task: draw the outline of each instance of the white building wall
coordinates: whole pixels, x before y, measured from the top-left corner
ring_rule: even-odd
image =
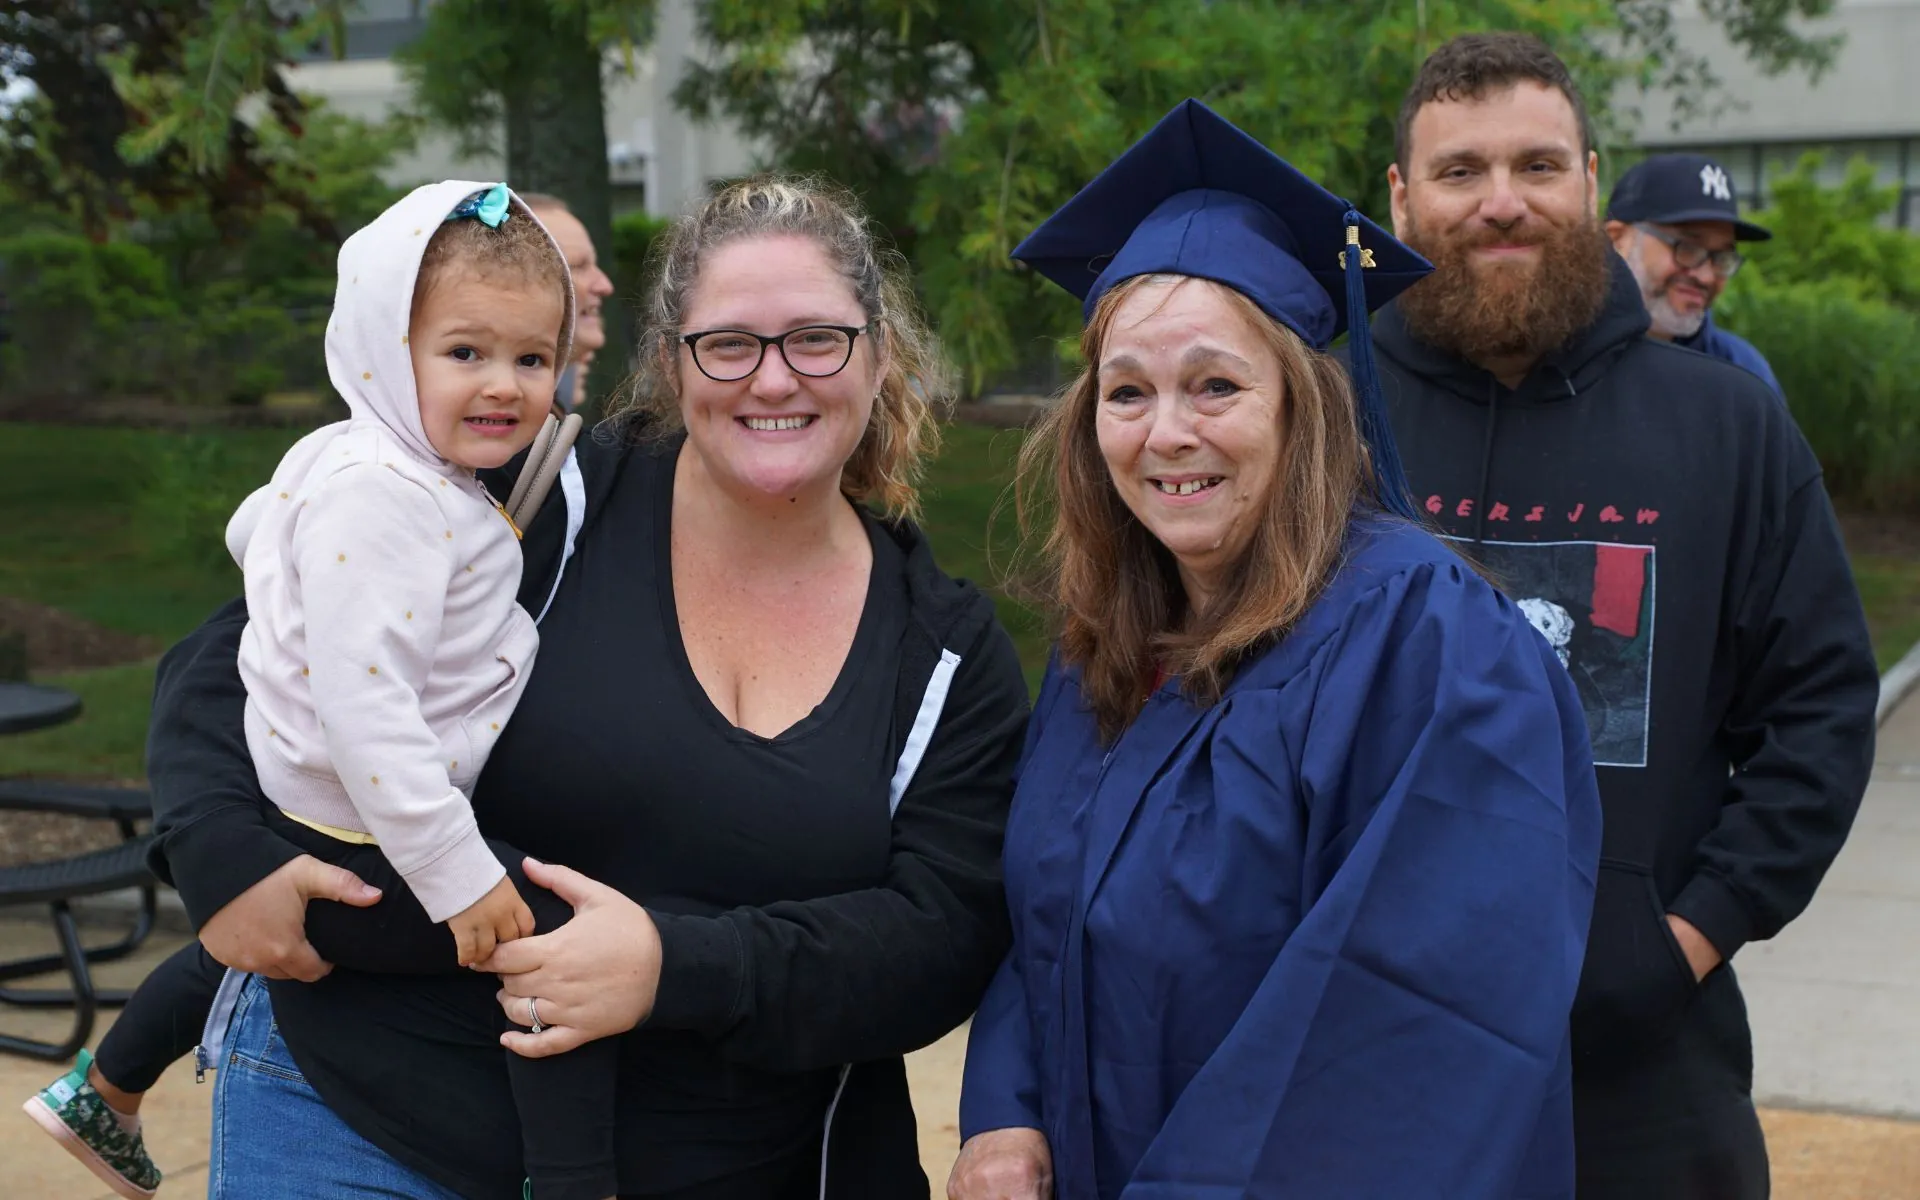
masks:
[[[1812,34],[1841,33],[1845,39],[1833,68],[1823,74],[1817,84],[1802,70],[1769,77],[1727,41],[1721,27],[1694,11],[1675,20],[1675,30],[1685,46],[1706,56],[1725,83],[1725,97],[1737,103],[1709,119],[1690,121],[1677,131],[1671,127],[1671,96],[1625,94],[1621,98],[1643,109],[1637,137],[1644,145],[1694,144],[1707,139],[1734,142],[1896,138],[1920,134],[1920,0],[1841,0],[1832,16],[1803,25]]]
[[[1909,227],[1920,226],[1920,0],[1840,0],[1831,16],[1803,25],[1810,34],[1840,33],[1845,38],[1833,66],[1815,82],[1802,70],[1769,77],[1727,41],[1720,27],[1697,10],[1676,17],[1675,29],[1684,46],[1707,57],[1725,84],[1711,114],[1674,125],[1673,97],[1625,88],[1615,97],[1619,106],[1639,109],[1639,120],[1629,128],[1630,140],[1645,150],[1688,149],[1712,153],[1729,171],[1744,203],[1764,201],[1767,182],[1791,170],[1807,151],[1825,155],[1824,179],[1835,183],[1857,157],[1872,163],[1882,184],[1900,184],[1905,197],[1893,220]]]

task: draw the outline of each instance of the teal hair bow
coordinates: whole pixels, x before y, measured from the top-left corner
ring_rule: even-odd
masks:
[[[461,202],[447,217],[448,221],[471,217],[479,220],[491,228],[497,228],[507,219],[509,204],[508,190],[503,182],[486,191],[476,193]]]

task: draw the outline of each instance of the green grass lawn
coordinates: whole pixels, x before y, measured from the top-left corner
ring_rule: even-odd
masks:
[[[1866,611],[1880,669],[1884,673],[1920,639],[1920,561],[1882,556],[1857,556],[1853,563],[1856,582]]]
[[[0,428],[0,594],[58,607],[108,627],[173,640],[238,591],[240,577],[221,543],[225,522],[244,495],[265,482],[296,433],[269,429],[187,435],[123,429],[64,428],[3,424]]]
[[[0,594],[61,608],[105,626],[172,642],[239,591],[240,577],[221,544],[225,520],[248,491],[264,482],[296,432],[267,430],[185,435],[132,430],[0,426]],[[1020,440],[1019,432],[953,425],[925,484],[925,522],[945,569],[998,590],[1013,558],[1016,536],[1010,504],[1000,506]],[[153,672],[149,663],[50,677],[46,681],[77,691],[86,703],[84,716],[64,728],[0,741],[0,776],[22,774],[139,779]],[[1854,564],[1883,670],[1920,638],[1920,561],[1864,556]],[[1046,655],[1045,629],[1031,611],[998,594],[1000,615],[1014,637],[1030,681],[1037,682]]]
[[[0,738],[0,776],[67,777],[110,780],[132,785],[144,777],[143,756],[153,684],[152,662],[86,671],[37,677],[40,681],[65,688],[81,696],[84,705],[81,717],[66,725],[40,733]]]
[[[999,617],[1013,636],[1030,683],[1036,690],[1047,659],[1048,639],[1043,621],[1030,609],[1005,594],[1019,534],[1010,497],[1002,504],[1021,443],[1021,432],[957,424],[945,430],[943,452],[931,468],[923,489],[924,524],[943,569],[995,591]]]
[[[239,501],[266,478],[297,432],[270,430],[187,435],[125,429],[0,425],[0,594],[57,607],[107,627],[172,642],[240,590],[240,576],[221,544],[225,521]],[[142,758],[152,683],[152,663],[48,677],[46,681],[80,693],[85,706],[81,719],[46,733],[0,739],[0,775],[35,774],[137,779],[143,775]]]

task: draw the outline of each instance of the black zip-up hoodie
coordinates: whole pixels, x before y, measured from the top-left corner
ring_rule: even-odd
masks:
[[[1415,339],[1395,305],[1373,324],[1385,396],[1416,499],[1445,534],[1461,539],[1554,645],[1577,682],[1588,719],[1606,823],[1599,884],[1574,1020],[1576,1071],[1592,1077],[1636,1061],[1694,1019],[1712,1026],[1741,1071],[1751,1073],[1745,1011],[1730,971],[1717,970],[1698,988],[1663,915],[1686,919],[1729,959],[1748,941],[1771,937],[1804,909],[1847,834],[1871,772],[1877,674],[1860,603],[1815,456],[1765,383],[1727,363],[1647,338],[1648,318],[1627,264],[1614,258],[1609,299],[1598,319],[1509,390],[1482,368]]]
[[[820,1195],[826,1200],[928,1196],[901,1054],[935,1041],[969,1016],[1011,942],[1001,877],[1001,843],[1028,711],[1027,691],[1013,647],[984,592],[939,570],[925,537],[908,521],[887,526],[906,556],[910,610],[899,646],[892,757],[912,772],[894,816],[893,853],[884,887],[702,919],[654,913],[663,944],[663,969],[649,1026],[699,1034],[728,1061],[779,1073],[843,1067],[842,1083],[830,1110]],[[153,869],[178,888],[195,928],[301,851],[273,832],[241,732],[245,695],[235,664],[245,605],[236,600],[169,652],[159,665],[147,761],[155,808]],[[453,1155],[421,1153],[418,1113],[343,1111],[359,1132],[416,1169],[470,1197],[520,1196],[517,1147],[446,1146]],[[557,485],[526,532],[521,604],[540,614],[561,569],[568,517],[562,488]],[[601,430],[578,445],[586,494],[583,540],[609,496],[643,474],[628,467],[649,449]],[[606,706],[621,706],[628,679],[582,679],[577,686],[607,690]],[[566,763],[554,762],[551,795],[567,794]],[[342,1037],[351,1039],[368,1014],[342,1013]],[[488,478],[495,495],[506,495],[511,479]]]

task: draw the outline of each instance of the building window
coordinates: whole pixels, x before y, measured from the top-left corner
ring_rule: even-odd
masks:
[[[388,58],[423,32],[425,23],[424,14],[377,17],[368,15],[364,7],[345,24],[346,44],[344,55],[337,53],[335,48],[323,39],[295,60],[302,62],[324,62],[339,58],[350,60],[379,60]],[[389,9],[396,7],[390,4],[382,7]]]
[[[1906,229],[1920,228],[1920,138],[1842,140],[1823,142],[1792,142],[1667,146],[1635,152],[1632,162],[1654,153],[1697,153],[1711,157],[1726,169],[1744,211],[1766,207],[1769,183],[1796,170],[1803,156],[1811,152],[1824,158],[1815,178],[1825,187],[1841,183],[1854,160],[1863,159],[1871,164],[1880,185],[1901,187],[1899,204],[1885,219],[1887,224]]]

